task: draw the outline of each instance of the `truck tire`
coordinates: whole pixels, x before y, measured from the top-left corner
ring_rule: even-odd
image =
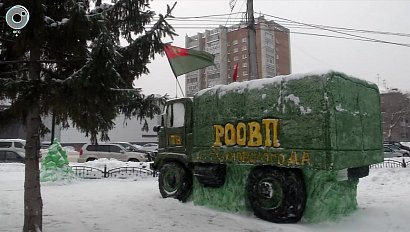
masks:
[[[306,192],[303,177],[300,170],[269,167],[255,168],[248,176],[247,194],[249,202],[256,216],[264,220],[277,223],[294,223],[300,220],[304,211],[306,203]]]
[[[167,163],[162,166],[160,170],[159,179],[159,189],[162,196],[164,198],[172,197],[184,202],[188,199],[192,190],[192,184],[193,182],[191,172],[178,163],[173,162]]]

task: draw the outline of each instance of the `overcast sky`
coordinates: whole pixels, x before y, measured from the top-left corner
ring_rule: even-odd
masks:
[[[291,33],[291,57],[292,73],[302,73],[333,69],[383,86],[383,82],[387,87],[410,91],[410,35],[404,36],[397,36],[363,33],[354,33],[354,35],[368,37],[389,42],[408,44],[408,47],[389,44],[323,37],[297,34],[291,32],[313,33],[334,36],[350,37],[344,34],[336,34],[328,31],[308,29],[305,25],[301,28],[296,28],[289,26]],[[360,0],[340,1],[330,0],[324,1],[306,0],[302,1],[290,0],[254,0],[254,11],[269,15],[268,19],[275,19],[270,16],[283,18],[306,24],[317,24],[329,26],[376,31],[410,34],[410,0],[396,1],[392,0],[386,1],[377,0],[369,1]],[[176,82],[166,57],[158,55],[149,66],[150,74],[142,76],[136,82],[136,87],[142,87],[145,93],[169,94],[172,98],[176,94]],[[176,17],[198,16],[230,13],[229,0],[179,0],[173,14]],[[172,42],[176,46],[184,47],[185,34],[191,36],[199,32],[203,32],[206,28],[186,28],[187,24],[192,24],[196,22],[184,22],[168,21],[175,26],[179,36]],[[154,0],[151,4],[152,9],[159,13],[165,13],[167,4],[171,5],[176,1],[160,0]],[[232,12],[246,11],[246,0],[238,0]],[[232,15],[228,21],[227,26],[239,20],[238,15]],[[185,79],[183,74],[178,78],[184,91]],[[217,23],[225,25],[227,19],[220,19]],[[178,96],[182,96],[179,89]],[[170,38],[165,42],[171,42]]]

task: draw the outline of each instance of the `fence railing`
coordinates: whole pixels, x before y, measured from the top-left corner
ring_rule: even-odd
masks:
[[[401,161],[389,159],[385,159],[383,162],[375,164],[370,165],[370,168],[406,168],[410,166],[410,161],[405,161],[404,157]]]
[[[106,178],[119,178],[142,177],[155,177],[158,175],[157,172],[149,169],[137,167],[120,167],[109,169],[105,165],[103,169],[93,167],[85,166],[70,166],[74,172],[76,176],[83,178],[95,179]]]
[[[158,172],[150,169],[138,167],[119,167],[108,169],[106,164],[102,169],[94,167],[86,166],[71,166],[71,167],[77,177],[92,179],[111,178],[121,178],[144,177],[154,177],[158,176]],[[406,162],[404,158],[401,161],[389,159],[385,159],[383,162],[375,164],[370,165],[370,168],[405,168],[410,167],[410,160]]]

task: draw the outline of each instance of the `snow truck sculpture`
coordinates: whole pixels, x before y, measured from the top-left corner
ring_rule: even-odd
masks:
[[[367,176],[369,171],[369,165],[383,161],[379,90],[376,85],[335,72],[330,73],[293,76],[289,75],[218,86],[200,91],[193,98],[181,98],[168,101],[162,119],[162,125],[155,128],[159,136],[159,150],[153,167],[159,171],[159,189],[162,197],[173,197],[185,202],[190,197],[195,204],[236,212],[241,211],[252,210],[256,216],[265,220],[281,223],[298,222],[303,215],[308,221],[316,221],[350,213],[357,207],[356,191],[359,178]]]

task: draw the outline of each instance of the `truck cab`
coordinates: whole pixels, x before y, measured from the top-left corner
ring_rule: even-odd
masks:
[[[165,159],[168,160],[173,159],[177,162],[181,162],[183,164],[187,164],[189,155],[192,149],[192,98],[180,98],[178,99],[171,100],[166,103],[164,114],[161,115],[161,125],[156,127],[155,129],[158,133],[159,140],[158,155],[155,162],[155,167],[159,169]]]
[[[158,154],[154,163],[154,169],[160,171],[159,183],[160,187],[160,191],[163,197],[175,197],[184,202],[188,196],[192,187],[192,175],[189,169],[189,164],[192,147],[192,129],[193,125],[192,118],[192,109],[193,103],[192,98],[179,98],[177,99],[169,100],[165,106],[164,114],[161,115],[161,125],[154,128],[154,131],[158,132],[159,142]]]

